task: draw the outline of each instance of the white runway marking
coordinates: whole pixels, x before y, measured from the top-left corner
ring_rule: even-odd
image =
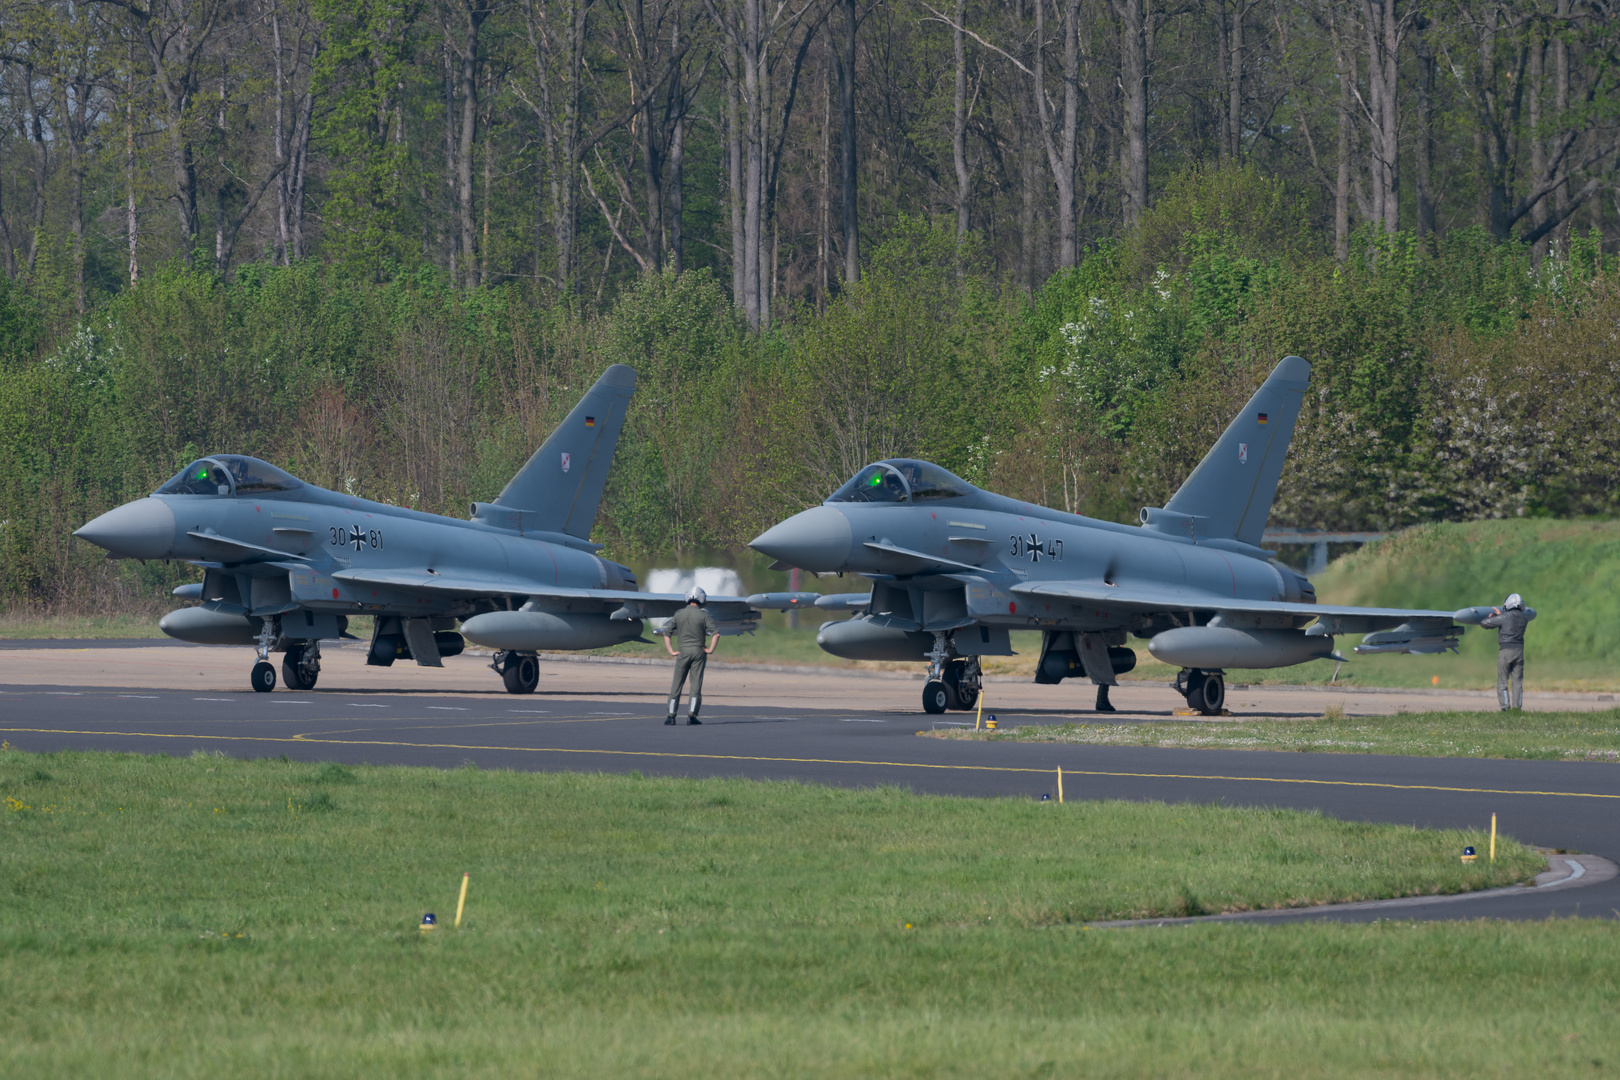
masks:
[[[382,704],[368,703],[349,703],[351,707],[368,708],[386,708],[387,706]]]
[[[232,699],[209,698],[194,698],[195,701],[212,702],[223,702],[228,703],[232,701]]]
[[[429,706],[426,709],[444,711],[470,711],[466,708],[458,707]]]

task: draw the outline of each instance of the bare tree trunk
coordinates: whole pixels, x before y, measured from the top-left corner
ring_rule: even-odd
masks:
[[[1529,58],[1527,78],[1528,104],[1528,128],[1530,135],[1530,170],[1532,178],[1539,178],[1547,172],[1547,141],[1544,136],[1542,103],[1546,44],[1536,29],[1532,29],[1528,46]],[[1551,214],[1547,199],[1538,201],[1530,210],[1530,219],[1533,226],[1541,226]],[[1544,236],[1532,245],[1532,263],[1538,268],[1547,253],[1548,238]]]
[[[746,109],[746,149],[744,213],[744,311],[750,327],[757,330],[761,324],[760,304],[762,267],[761,195],[763,166],[761,99],[762,52],[760,6],[763,0],[744,0],[744,94]]]
[[[1415,40],[1418,68],[1416,82],[1418,130],[1413,150],[1416,195],[1417,227],[1420,238],[1432,236],[1436,230],[1436,216],[1435,193],[1433,189],[1434,101],[1436,66],[1435,55],[1428,41],[1420,31]]]
[[[276,185],[277,205],[277,226],[276,241],[277,255],[283,265],[290,265],[289,185],[292,177],[287,169],[287,145],[285,115],[286,105],[286,80],[279,8],[273,1],[270,14],[274,63],[274,87],[275,101],[273,127],[274,158],[281,169]]]
[[[132,42],[124,92],[125,118],[125,155],[126,227],[128,254],[128,272],[130,285],[135,286],[139,277],[138,246],[139,224],[135,186],[136,166],[133,107],[134,101],[134,59]],[[5,238],[8,258],[8,271],[14,273],[9,233]]]
[[[1562,118],[1568,114],[1570,85],[1568,41],[1562,32],[1553,38],[1554,68],[1554,110]],[[1554,207],[1564,223],[1557,227],[1553,234],[1561,253],[1567,253],[1569,244],[1569,203],[1570,195],[1567,164],[1560,160],[1556,176],[1558,185],[1554,193]],[[1557,0],[1556,11],[1561,27],[1566,26],[1570,11],[1570,0]],[[1598,200],[1593,202],[1602,211]]]
[[[953,30],[955,69],[953,128],[953,157],[957,180],[957,235],[959,241],[965,237],[969,228],[969,199],[971,187],[971,178],[966,159],[966,56],[964,26],[966,15],[966,0],[956,0],[956,25]]]
[[[290,194],[290,205],[292,256],[293,260],[301,260],[306,254],[304,231],[304,204],[308,167],[308,149],[312,124],[314,95],[312,86],[305,91],[299,116],[295,125],[291,156],[293,167],[293,181]],[[312,51],[312,62],[318,48]]]
[[[461,252],[465,267],[464,284],[469,287],[476,284],[477,265],[472,176],[472,162],[477,116],[478,95],[477,88],[477,60],[478,38],[477,28],[469,15],[469,23],[459,54],[460,121],[456,159],[457,170],[456,175]]]
[[[741,48],[733,48],[735,74],[727,78],[727,158],[732,249],[733,300],[736,306],[746,306],[746,248],[742,199],[743,175],[743,143],[738,95],[739,91],[738,77],[743,54]]]
[[[845,282],[851,284],[859,280],[859,263],[857,209],[857,162],[855,96],[855,77],[857,21],[856,0],[843,0],[845,21],[843,51],[839,67],[842,126],[841,152],[843,236],[845,263]]]
[[[1122,159],[1122,216],[1126,226],[1134,225],[1146,208],[1148,181],[1147,138],[1147,87],[1151,29],[1146,5],[1150,0],[1112,0],[1121,21],[1121,78],[1124,102],[1123,128],[1125,135]]]
[[[757,137],[760,158],[759,207],[760,278],[759,283],[759,327],[769,327],[771,318],[771,302],[774,296],[776,267],[774,241],[775,229],[770,148],[770,133],[773,126],[773,101],[771,72],[768,58],[771,30],[764,22],[766,0],[758,0],[760,24],[756,57],[759,67],[758,83],[760,103]]]
[[[494,166],[494,140],[490,137],[492,108],[489,103],[493,98],[493,73],[486,73],[486,80],[483,125],[485,133],[482,150],[483,165],[482,188],[482,217],[478,267],[478,285],[490,284],[491,279],[490,244],[489,240],[492,185]]]
[[[445,82],[444,179],[447,195],[453,206],[456,198],[456,178],[459,171],[457,161],[456,114],[457,84],[455,74],[453,51],[449,43],[449,33],[447,28],[445,42],[442,50]],[[459,282],[460,248],[456,230],[450,229],[447,237],[449,274],[452,282]]]
[[[1227,126],[1230,140],[1227,156],[1233,161],[1240,161],[1242,156],[1242,107],[1244,50],[1243,23],[1247,8],[1242,0],[1234,0],[1231,30],[1229,37],[1228,118]]]
[[[677,118],[671,134],[671,142],[668,156],[669,194],[668,235],[673,270],[678,275],[684,271],[684,139],[688,122],[685,118],[684,114]],[[685,91],[677,84],[678,92],[684,95]]]
[[[831,235],[830,230],[831,123],[832,46],[829,41],[827,59],[822,68],[822,105],[818,193],[818,264],[819,286],[817,296],[817,312],[825,312],[830,286]]]
[[[1353,131],[1352,96],[1356,73],[1348,43],[1350,29],[1336,21],[1334,25],[1335,51],[1339,88],[1337,115],[1337,167],[1335,189],[1334,225],[1335,233],[1335,259],[1342,264],[1348,261],[1350,184],[1352,148],[1351,143]]]
[[[33,93],[34,73],[32,65],[24,64],[22,68],[24,100],[26,106],[25,123],[28,136],[35,146],[34,193],[29,245],[26,260],[27,271],[31,274],[36,264],[45,213],[45,194],[49,164],[48,144],[43,135],[44,126]]]
[[[85,311],[84,269],[85,261],[84,244],[83,139],[86,134],[91,112],[83,97],[86,87],[82,81],[73,80],[74,99],[71,103],[68,97],[69,75],[59,71],[52,79],[58,115],[55,134],[59,138],[65,134],[69,152],[69,187],[70,195],[69,222],[73,253],[76,313],[82,316]]]
[[[1076,265],[1075,214],[1075,155],[1078,102],[1078,32],[1079,0],[1068,0],[1064,9],[1064,99],[1061,131],[1054,133],[1045,84],[1044,36],[1045,30],[1045,0],[1035,0],[1036,30],[1035,61],[1032,88],[1049,166],[1058,195],[1059,266],[1068,270]]]
[[[1372,156],[1373,216],[1381,221],[1387,233],[1394,233],[1398,229],[1399,193],[1398,152],[1398,58],[1401,30],[1396,8],[1398,0],[1362,0],[1368,51],[1368,115]]]

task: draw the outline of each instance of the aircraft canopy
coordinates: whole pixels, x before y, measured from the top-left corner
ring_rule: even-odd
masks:
[[[929,462],[913,459],[889,459],[865,467],[827,499],[827,503],[920,503],[967,496],[974,490],[972,486],[946,470]]]
[[[261,460],[240,455],[218,455],[197,460],[177,474],[156,491],[161,495],[241,495],[294,490],[302,486],[302,482],[280,469]]]

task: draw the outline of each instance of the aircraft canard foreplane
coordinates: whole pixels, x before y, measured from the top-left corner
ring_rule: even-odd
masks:
[[[684,595],[641,593],[631,569],[597,555],[602,547],[588,540],[637,379],[631,367],[611,365],[492,503],[474,503],[467,521],[375,502],[320,488],[256,458],[223,453],[194,461],[150,496],[121,505],[78,529],[75,535],[108,550],[109,557],[184,561],[203,569],[203,581],[174,590],[199,604],[168,613],[159,625],[170,636],[197,643],[254,646],[258,655],[250,679],[254,690],[270,691],[278,681],[270,654],[282,652],[281,679],[292,690],[313,690],[320,672],[321,642],[347,637],[348,618],[362,614],[374,618],[366,663],[386,667],[403,658],[431,667],[463,651],[466,638],[495,649],[493,665],[510,693],[532,693],[539,682],[538,651],[602,648],[641,637],[642,619],[667,617],[685,603]],[[707,604],[724,634],[752,630],[759,616],[743,597],[715,596]]]
[[[980,657],[1011,654],[1010,629],[1042,631],[1035,681],[1048,684],[1083,675],[1099,686],[1099,708],[1106,707],[1106,688],[1137,663],[1127,635],[1147,638],[1149,654],[1180,669],[1173,688],[1202,714],[1219,714],[1225,702],[1224,669],[1282,667],[1333,656],[1335,635],[1366,634],[1357,652],[1455,652],[1458,635],[1490,614],[1489,606],[1451,611],[1318,605],[1311,581],[1280,565],[1260,544],[1310,373],[1309,363],[1291,355],[1280,362],[1165,507],[1144,508],[1135,526],[1087,518],[983,491],[926,460],[889,459],[866,466],[822,503],[771,527],[749,545],[783,565],[819,573],[853,573],[873,580],[872,592],[828,598],[816,606],[861,610],[849,620],[823,623],[817,640],[827,652],[851,659],[927,661],[924,707],[930,713],[973,707],[981,688]]]

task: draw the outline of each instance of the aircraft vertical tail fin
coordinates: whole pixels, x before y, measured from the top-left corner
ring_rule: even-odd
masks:
[[[587,539],[591,531],[637,379],[634,369],[617,363],[609,367],[506,486],[496,500],[496,506],[530,512],[546,530]]]
[[[1280,362],[1163,509],[1198,520],[1193,532],[1202,538],[1232,538],[1258,547],[1275,497],[1282,468],[1309,379],[1311,365],[1299,356],[1287,356]]]

